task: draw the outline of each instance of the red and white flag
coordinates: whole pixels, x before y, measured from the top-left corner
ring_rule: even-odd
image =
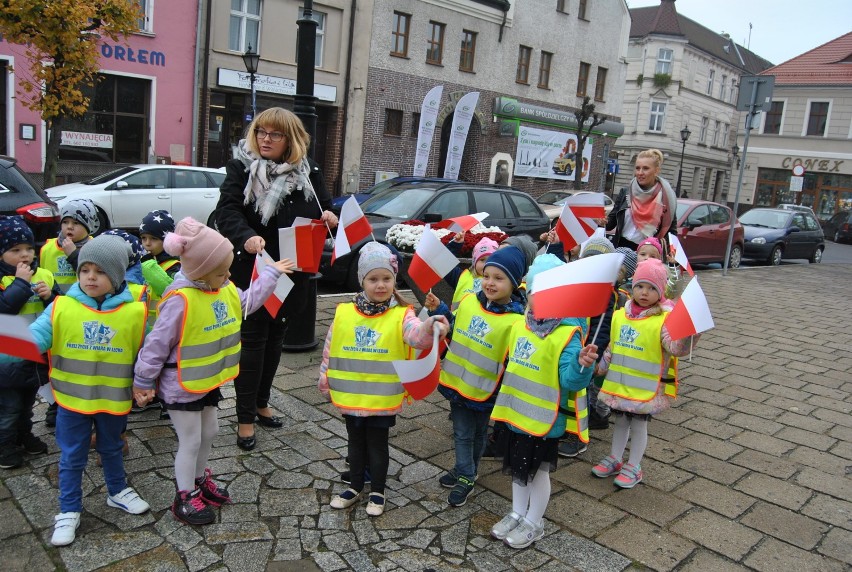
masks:
[[[271,316],[275,318],[294,284],[290,278],[285,274],[281,274],[278,279],[276,286],[274,290],[264,303],[264,306]],[[257,279],[267,264],[272,264],[276,261],[264,250],[257,255],[251,279],[252,283]]]
[[[6,315],[0,314],[0,349],[1,353],[21,358],[26,360],[44,363],[45,361],[29,329],[29,322],[25,319],[16,315]]]
[[[594,220],[606,217],[602,193],[584,193],[573,195],[567,198],[555,228],[556,232],[563,244],[566,252],[591,237],[598,225]]]
[[[459,260],[452,253],[427,226],[421,236],[408,270],[408,275],[422,291],[426,292],[436,284],[454,268],[459,264]]]
[[[586,258],[548,270],[536,275],[531,296],[535,318],[591,317],[604,313],[613,295],[613,285],[617,278],[624,256],[620,253],[607,253]]]
[[[481,222],[490,215],[486,212],[480,212],[470,215],[465,215],[446,219],[434,225],[437,228],[444,228],[454,232],[466,232]]]
[[[436,389],[438,384],[440,369],[439,355],[440,351],[439,340],[440,336],[437,324],[433,328],[433,346],[426,355],[416,360],[394,360],[392,364],[403,386],[409,395],[416,400],[424,399]]]
[[[308,273],[316,273],[319,269],[320,261],[326,235],[326,226],[320,220],[297,217],[289,228],[278,228],[280,259],[289,259],[293,261],[297,270]]]
[[[372,228],[354,196],[352,196],[344,202],[339,220],[332,257],[332,264],[338,258],[350,253],[353,245],[362,240],[368,237],[372,234]]]
[[[675,260],[681,267],[685,269],[690,276],[694,276],[694,272],[689,262],[684,248],[675,233],[669,233],[669,241],[671,250]]]
[[[697,278],[693,278],[685,288],[673,310],[669,313],[664,322],[672,339],[677,340],[709,330],[715,326],[707,300],[699,284]]]

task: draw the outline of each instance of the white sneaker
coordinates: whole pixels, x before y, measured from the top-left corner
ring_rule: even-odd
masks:
[[[491,531],[491,535],[498,540],[504,540],[509,533],[517,527],[518,527],[522,518],[519,514],[512,512],[503,517],[497,524],[496,522]]]
[[[527,547],[544,536],[544,525],[536,526],[525,518],[523,518],[518,526],[507,534],[504,540],[506,544],[513,548],[519,549]]]
[[[128,487],[113,496],[108,495],[107,502],[108,506],[121,509],[131,514],[141,514],[149,510],[149,504],[140,497],[132,487]]]
[[[55,525],[53,534],[51,540],[51,544],[55,546],[63,546],[71,544],[75,540],[76,534],[76,530],[80,524],[81,512],[66,512],[55,515]]]

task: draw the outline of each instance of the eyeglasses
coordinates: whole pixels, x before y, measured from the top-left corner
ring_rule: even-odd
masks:
[[[255,128],[254,131],[255,135],[258,140],[261,140],[267,137],[273,142],[281,142],[286,135],[280,132],[269,132],[261,128]]]

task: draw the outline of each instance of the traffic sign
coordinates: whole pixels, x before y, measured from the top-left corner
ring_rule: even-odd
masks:
[[[795,165],[792,170],[793,176],[797,177],[801,177],[804,175],[805,171],[803,165]]]
[[[790,192],[801,192],[803,188],[803,181],[804,177],[800,176],[792,176],[790,183]]]

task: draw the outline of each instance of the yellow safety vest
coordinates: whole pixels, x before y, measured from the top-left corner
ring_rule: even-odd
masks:
[[[241,305],[238,291],[232,282],[217,291],[205,291],[190,287],[173,290],[163,298],[163,303],[174,295],[184,298],[185,306],[180,338],[177,349],[177,378],[183,389],[191,393],[206,393],[235,378],[239,372],[241,344]]]
[[[465,269],[460,273],[456,287],[453,296],[451,304],[451,310],[455,311],[458,307],[461,300],[464,296],[471,293],[475,293],[475,287],[474,289],[475,280],[473,274],[469,269]]]
[[[148,290],[146,285],[142,284],[127,282],[127,287],[130,292],[132,296],[134,301],[147,303],[147,292]]]
[[[561,325],[542,340],[530,330],[525,321],[514,323],[510,339],[508,363],[491,417],[495,420],[507,422],[528,434],[541,437],[549,433],[557,420],[562,400],[562,395],[559,380],[559,357],[564,349],[576,334],[581,341],[583,334],[581,328]],[[588,443],[588,409],[586,392],[584,388],[578,392],[568,391],[567,407],[562,412],[567,414],[565,431],[578,435],[583,442]]]
[[[18,313],[18,315],[26,319],[30,322],[34,322],[37,317],[45,310],[44,301],[33,291],[30,297]],[[38,267],[31,279],[31,284],[35,284],[39,282],[44,282],[51,290],[55,283],[54,276],[48,271]],[[0,291],[4,290],[15,281],[15,275],[10,276],[4,276],[0,282]]]
[[[55,282],[63,293],[66,293],[77,280],[77,276],[74,269],[68,261],[65,253],[59,244],[58,239],[54,238],[45,242],[40,251],[39,258],[39,266],[50,272],[55,277]]]
[[[470,294],[462,298],[455,316],[453,335],[449,350],[443,361],[440,376],[440,384],[456,391],[463,396],[474,401],[483,402],[489,399],[497,388],[497,382],[508,346],[509,337],[512,325],[524,317],[520,314],[513,313],[497,314],[483,309],[476,295]]]
[[[402,326],[407,307],[396,306],[377,316],[367,316],[359,312],[353,303],[342,303],[337,306],[332,327],[332,337],[327,375],[332,403],[342,409],[385,411],[397,409],[403,402],[405,391],[392,365],[393,360],[411,359],[412,351],[404,342],[402,335]]]
[[[612,359],[606,376],[600,391],[636,402],[647,402],[654,398],[662,379],[661,371],[664,358],[660,337],[661,330],[668,312],[636,319],[628,318],[624,308],[613,313],[611,332]],[[668,368],[674,377],[674,383],[666,383],[665,394],[676,398],[677,382],[676,366]]]
[[[152,329],[158,315],[158,311],[157,307],[162,297],[156,295],[153,288],[147,288],[148,304],[148,330]],[[175,265],[179,263],[179,259],[169,259],[157,264],[166,272]]]
[[[134,363],[143,340],[146,318],[146,306],[138,302],[125,303],[112,310],[100,311],[89,307],[70,297],[60,295],[54,300],[52,313],[53,339],[49,350],[50,378],[55,399],[64,408],[84,414],[107,413],[115,415],[123,415],[130,412]]]

